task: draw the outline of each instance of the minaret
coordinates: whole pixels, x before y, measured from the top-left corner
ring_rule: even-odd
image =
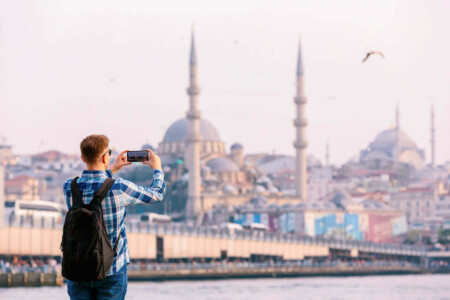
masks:
[[[431,110],[431,141],[430,139],[431,145],[431,165],[432,169],[435,169],[436,165],[435,160],[435,121],[434,106],[432,103]]]
[[[395,141],[394,158],[393,156],[394,162],[394,166],[397,166],[399,162],[400,154],[400,144],[399,140],[400,134],[400,120],[399,105],[397,101],[396,107],[395,134]]]
[[[307,99],[304,94],[304,84],[303,67],[301,51],[301,42],[299,41],[297,70],[296,75],[296,96],[294,99],[294,103],[296,104],[297,116],[294,120],[294,124],[296,129],[296,139],[294,142],[294,146],[296,150],[296,176],[295,180],[296,194],[302,201],[307,201],[307,175],[306,152],[307,143],[306,136],[306,131],[307,121],[305,117],[305,106]]]
[[[330,157],[329,150],[329,143],[327,140],[326,144],[325,155],[325,166],[328,167],[329,167],[329,161]]]
[[[188,125],[188,131],[186,139],[186,150],[187,157],[186,161],[189,174],[188,191],[188,198],[186,206],[186,218],[189,220],[193,220],[200,214],[202,210],[200,189],[201,185],[200,152],[200,143],[202,138],[200,134],[199,125],[201,113],[199,109],[198,100],[198,96],[200,92],[200,88],[198,87],[197,62],[193,28],[192,33],[190,60],[189,87],[186,89],[189,96],[189,109],[186,115],[189,122]]]

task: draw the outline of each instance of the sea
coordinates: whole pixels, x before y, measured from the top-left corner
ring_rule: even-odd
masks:
[[[197,299],[249,300],[308,299],[435,299],[450,299],[450,274],[443,275],[408,275],[333,277],[311,277],[289,278],[215,280],[189,281],[139,282],[129,282],[126,299],[150,299],[154,300]],[[37,300],[62,299],[69,299],[66,285],[59,287],[0,288],[0,300],[28,299]]]

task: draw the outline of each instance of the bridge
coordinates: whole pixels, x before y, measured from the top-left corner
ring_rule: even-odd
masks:
[[[426,248],[406,245],[386,244],[352,240],[341,240],[317,237],[302,236],[290,234],[286,235],[253,231],[237,231],[221,230],[205,227],[196,227],[178,224],[164,225],[156,225],[141,223],[140,226],[127,227],[127,234],[131,260],[149,260],[161,262],[188,260],[214,260],[233,259],[259,261],[267,259],[287,261],[293,261],[337,255],[353,258],[396,259],[405,259],[417,262],[428,257]],[[45,226],[31,226],[9,226],[0,228],[0,256],[30,256],[61,257],[60,245],[62,234],[61,225]]]

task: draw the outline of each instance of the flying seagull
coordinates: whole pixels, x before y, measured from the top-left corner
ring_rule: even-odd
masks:
[[[363,64],[367,59],[368,59],[370,55],[375,54],[377,54],[384,58],[384,56],[382,52],[378,51],[370,51],[372,52],[368,52],[366,56],[362,61]]]

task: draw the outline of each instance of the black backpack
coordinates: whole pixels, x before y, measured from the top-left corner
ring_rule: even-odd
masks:
[[[109,191],[115,180],[108,177],[95,194],[90,204],[84,204],[76,181],[78,177],[72,180],[71,186],[72,198],[72,206],[66,216],[63,229],[61,248],[63,254],[62,259],[62,275],[67,279],[74,281],[95,281],[105,279],[111,267],[120,236],[115,244],[113,249],[104,224],[101,202]]]

